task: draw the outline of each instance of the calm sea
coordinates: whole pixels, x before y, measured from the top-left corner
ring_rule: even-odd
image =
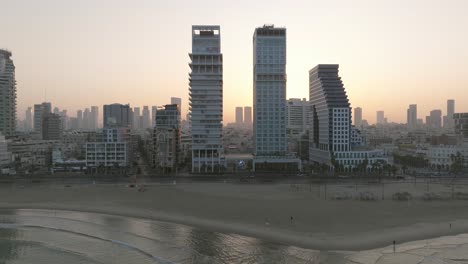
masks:
[[[232,234],[216,233],[178,224],[110,215],[67,211],[41,210],[31,210],[0,210],[0,263],[66,263],[70,264],[81,263],[121,263],[125,264],[156,263],[312,263],[346,263],[341,255],[333,253],[322,252],[285,245],[278,244],[254,238]]]

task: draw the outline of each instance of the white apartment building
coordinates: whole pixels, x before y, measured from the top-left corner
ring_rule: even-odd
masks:
[[[460,153],[463,158],[464,163],[464,167],[468,167],[468,142],[464,142],[457,145],[443,145],[429,146],[427,152],[427,156],[429,163],[430,167],[437,168],[439,165],[443,169],[450,169],[453,163],[453,157]]]
[[[126,127],[108,127],[103,129],[101,133],[97,137],[97,142],[90,142],[86,143],[86,167],[98,167],[102,166],[107,167],[125,167],[130,165],[130,130]]]
[[[303,98],[302,100],[297,98],[292,98],[287,100],[286,105],[286,125],[287,133],[288,137],[299,138],[301,134],[307,132],[310,116],[310,102]]]
[[[223,156],[222,137],[223,103],[223,56],[221,52],[221,38],[219,26],[205,26],[192,26],[192,51],[189,55],[191,60],[189,64],[191,71],[189,75],[189,96],[190,128],[192,140],[192,173],[213,173],[218,171],[225,166],[225,160]]]

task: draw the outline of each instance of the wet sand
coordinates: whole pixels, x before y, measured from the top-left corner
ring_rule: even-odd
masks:
[[[24,187],[0,186],[0,208],[28,208],[73,210],[112,214],[174,222],[219,232],[227,232],[265,239],[285,244],[320,250],[366,250],[389,246],[395,239],[399,245],[404,242],[468,233],[468,200],[448,199],[452,187],[444,185],[433,185],[429,187],[422,184],[416,186],[408,183],[383,186],[355,186],[348,184],[326,186],[312,185],[291,186],[286,184],[192,183],[192,184],[160,185],[156,184],[147,186],[145,192],[139,192],[137,188],[130,188],[123,185],[74,185],[70,187],[59,185],[26,186]],[[393,201],[392,194],[404,190],[413,194],[414,199],[410,201]],[[380,199],[373,201],[355,200],[362,192],[374,193]],[[445,197],[432,201],[426,201],[420,198],[429,191]],[[353,196],[342,200],[335,199],[348,195]],[[465,187],[461,187],[455,191],[463,192]]]

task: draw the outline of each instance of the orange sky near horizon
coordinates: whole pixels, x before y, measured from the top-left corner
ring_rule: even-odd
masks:
[[[107,0],[95,1],[47,0],[39,1],[15,0],[2,3],[1,25],[7,25],[0,29],[0,48],[11,49],[16,69],[18,104],[18,117],[22,119],[26,108],[46,100],[75,116],[77,109],[117,102],[135,106],[168,104],[171,96],[183,98],[183,117],[188,108],[188,54],[191,49],[191,24],[217,24],[221,26],[222,50],[224,58],[224,123],[233,122],[235,106],[252,106],[252,37],[255,27],[270,23],[287,28],[287,98],[308,98],[308,70],[318,64],[331,63],[340,64],[340,73],[353,107],[362,106],[364,118],[374,124],[376,110],[384,110],[389,121],[406,122],[406,110],[409,104],[418,104],[418,117],[423,118],[433,109],[441,109],[445,115],[447,99],[456,99],[456,112],[468,112],[468,35],[465,31],[468,27],[468,1],[458,0],[377,1],[373,0],[291,1],[219,1],[209,0],[193,1]]]

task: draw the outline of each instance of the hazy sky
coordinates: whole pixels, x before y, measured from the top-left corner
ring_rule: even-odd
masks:
[[[225,1],[221,0],[174,1],[151,0],[0,0],[0,47],[13,51],[18,87],[18,115],[23,119],[25,107],[47,100],[57,107],[66,109],[75,117],[77,109],[114,102],[129,103],[133,106],[168,104],[171,96],[183,97],[183,113],[187,110],[189,59],[188,54],[191,49],[191,24],[221,24],[222,51],[224,58],[224,118],[226,123],[233,120],[235,106],[252,105],[252,36],[255,28],[269,22],[287,28],[287,97],[308,97],[308,70],[320,63],[340,63],[340,73],[353,107],[362,106],[364,118],[375,123],[375,110],[384,110],[390,121],[406,121],[406,107],[412,103],[418,104],[418,117],[423,118],[431,109],[441,109],[446,113],[446,99],[456,99],[456,111],[468,111],[468,0],[391,0],[387,1],[371,0],[306,0],[302,1],[250,0]]]

